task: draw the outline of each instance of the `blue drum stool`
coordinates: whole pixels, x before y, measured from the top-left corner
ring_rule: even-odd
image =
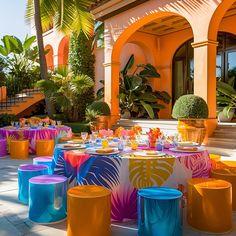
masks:
[[[39,176],[31,178],[29,182],[29,219],[35,223],[48,224],[52,223],[59,222],[65,219],[67,215],[67,209],[66,205],[67,201],[67,178],[63,176],[57,175],[42,175],[44,176]]]
[[[26,164],[24,165],[20,165],[18,169],[18,199],[21,203],[28,204],[29,188],[29,179],[36,176],[48,174],[48,167],[45,165],[38,165],[30,164]]]
[[[43,156],[39,157],[33,158],[33,164],[40,164],[47,165],[48,167],[48,174],[52,174],[52,157],[50,156]]]
[[[170,188],[155,187],[151,188],[143,188],[138,191],[138,236],[182,236],[182,214],[180,202],[182,195],[180,191]]]

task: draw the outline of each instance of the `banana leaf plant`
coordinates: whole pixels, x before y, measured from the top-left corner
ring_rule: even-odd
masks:
[[[223,111],[224,116],[229,117],[229,111],[236,108],[236,90],[234,89],[235,77],[233,77],[228,80],[228,83],[223,82],[221,81],[217,81],[217,94],[216,92],[217,107],[219,108],[219,112],[222,111]]]
[[[124,68],[120,73],[120,81],[119,92],[120,90],[119,98],[121,113],[122,114],[129,112],[132,118],[158,118],[158,113],[160,109],[164,109],[166,107],[158,102],[161,101],[167,104],[170,102],[171,98],[167,92],[163,91],[154,91],[148,81],[149,78],[159,78],[160,76],[155,67],[150,64],[145,64],[137,65],[135,71],[132,73],[130,73],[130,69],[134,66],[134,56],[132,54]]]

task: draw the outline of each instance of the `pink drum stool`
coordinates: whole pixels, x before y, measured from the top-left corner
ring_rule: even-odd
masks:
[[[7,140],[5,139],[0,139],[0,158],[3,157],[5,157],[7,154]]]

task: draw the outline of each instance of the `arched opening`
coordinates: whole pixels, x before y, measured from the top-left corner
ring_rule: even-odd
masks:
[[[160,12],[143,18],[149,18],[149,20],[145,19],[140,20],[129,26],[119,37],[113,46],[112,57],[111,69],[112,79],[113,81],[108,85],[111,87],[110,92],[111,100],[106,100],[112,104],[111,108],[114,109],[115,106],[119,106],[119,101],[115,100],[119,91],[119,72],[122,68],[123,62],[122,58],[129,58],[129,50],[123,49],[130,45],[134,46],[134,44],[140,49],[136,51],[136,58],[142,58],[143,62],[152,64],[157,70],[160,75],[160,79],[149,79],[151,87],[155,90],[167,92],[171,97],[172,91],[172,61],[175,51],[182,43],[191,38],[193,38],[193,34],[192,29],[188,21],[183,17],[174,13]],[[165,105],[165,109],[162,109],[159,113],[159,118],[167,119],[171,117],[172,101],[169,105],[159,101]]]
[[[63,37],[59,45],[58,50],[58,66],[63,66],[68,65],[68,61],[69,45],[69,37],[65,36],[66,37]]]
[[[45,48],[46,56],[45,54],[46,60],[46,61],[48,69],[53,70],[54,68],[54,54],[53,49],[51,45],[46,45]]]

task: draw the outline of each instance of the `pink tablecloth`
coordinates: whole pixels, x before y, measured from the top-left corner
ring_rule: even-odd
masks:
[[[31,153],[35,153],[36,149],[36,140],[41,139],[54,139],[56,143],[60,137],[69,137],[72,135],[72,131],[70,127],[64,126],[63,127],[49,128],[39,128],[35,129],[27,128],[22,128],[16,129],[18,128],[12,128],[8,127],[0,128],[0,138],[2,138],[7,139],[7,143],[9,143],[11,139],[12,140],[28,139],[29,141],[29,152]]]

